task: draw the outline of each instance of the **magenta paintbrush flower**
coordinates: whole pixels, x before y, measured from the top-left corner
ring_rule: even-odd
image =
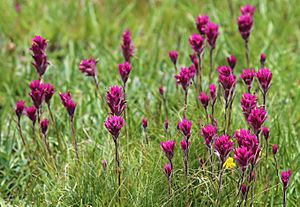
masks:
[[[145,130],[148,126],[148,120],[147,119],[143,117],[142,120],[142,126]]]
[[[185,118],[180,122],[178,123],[178,127],[186,138],[188,138],[192,135],[191,134],[192,121],[190,121]]]
[[[243,172],[245,172],[249,163],[250,163],[250,159],[251,160],[253,155],[252,151],[248,150],[246,147],[241,147],[234,150],[234,158],[237,162]]]
[[[126,103],[124,94],[122,90],[122,89],[123,88],[116,85],[114,86],[112,86],[108,92],[107,90],[107,97],[106,95],[107,103],[111,111],[111,114],[114,115],[120,116],[122,114],[126,107]]]
[[[93,58],[88,58],[90,59],[86,59],[82,60],[79,67],[80,71],[88,76],[90,76],[95,77],[97,74],[97,60],[96,60]]]
[[[214,105],[214,104],[216,100],[216,85],[215,84],[211,84],[209,88],[210,90],[210,96],[212,105]]]
[[[118,116],[114,116],[116,115],[109,117],[108,117],[105,123],[105,126],[109,132],[110,132],[113,137],[114,140],[117,140],[119,136],[120,132],[122,128],[125,124],[124,119],[122,117]]]
[[[35,124],[36,120],[36,110],[35,106],[30,106],[32,107],[26,107],[25,110],[25,115],[33,122],[33,126]]]
[[[44,135],[47,133],[49,123],[48,118],[47,120],[46,118],[42,120],[40,124],[41,130]]]
[[[123,56],[126,62],[130,62],[132,55],[133,57],[134,51],[134,43],[133,45],[131,34],[129,30],[127,29],[126,29],[123,34],[122,41],[123,41],[121,46],[123,54]]]
[[[161,147],[169,161],[171,162],[172,158],[173,158],[174,154],[175,141],[173,140],[168,140],[170,141],[162,142],[160,143]]]
[[[169,122],[167,117],[164,123],[164,128],[166,133],[168,133],[169,126]]]
[[[189,42],[192,48],[197,55],[199,55],[203,52],[204,46],[204,40],[205,40],[201,35],[197,34],[193,34],[191,37],[190,35]]]
[[[228,66],[220,66],[218,67],[219,77],[219,84],[220,82],[222,86],[224,91],[224,97],[227,104],[229,96],[232,96],[232,94],[235,88],[236,84],[236,76],[232,73],[232,69]]]
[[[257,97],[254,95],[248,93],[244,93],[241,100],[241,105],[243,113],[247,121],[248,119],[248,117],[251,112],[251,110],[253,110],[257,105]]]
[[[257,137],[254,133],[253,135],[250,130],[242,129],[236,130],[233,137],[237,140],[239,147],[247,147],[247,149],[251,149],[258,146],[258,142]]]
[[[167,178],[170,179],[172,174],[172,166],[169,162],[168,164],[165,164],[164,167],[164,173]]]
[[[73,119],[75,110],[76,109],[76,105],[72,99],[70,92],[69,91],[65,93],[61,93],[59,94],[61,99],[62,104],[63,104],[67,111],[70,117]]]
[[[198,72],[199,65],[199,61],[196,54],[190,54],[190,56],[189,56],[191,61],[192,61],[193,64],[196,69],[197,74],[199,71]]]
[[[47,104],[50,104],[50,101],[52,97],[55,92],[55,87],[53,85],[46,83],[48,84],[44,84],[45,101]]]
[[[183,150],[184,154],[187,149],[187,142],[185,138],[184,141],[183,139],[180,143],[181,145],[181,149]],[[188,149],[190,146],[190,141],[188,141]]]
[[[227,62],[231,69],[233,70],[234,69],[237,62],[237,60],[235,56],[233,55],[229,55],[231,56],[227,57]]]
[[[281,174],[281,180],[284,188],[287,188],[290,182],[290,179],[292,175],[292,171],[290,170],[286,171],[283,171]]]
[[[264,68],[266,59],[267,58],[266,54],[262,53],[260,56],[260,61],[262,68]]]
[[[271,85],[272,75],[272,74],[269,70],[268,68],[263,68],[259,70],[256,74],[257,79],[261,88],[264,93],[268,93],[267,92],[269,89]]]
[[[216,139],[214,148],[215,148],[216,153],[220,160],[222,164],[224,163],[229,155],[229,154],[233,149],[234,142],[233,144],[233,142],[228,135],[221,135],[220,137]]]
[[[270,129],[264,126],[262,128],[262,132],[266,140],[268,140],[269,139]]]
[[[192,75],[190,69],[183,67],[182,67],[179,74],[177,75],[175,75],[175,79],[177,80],[177,84],[180,84],[182,86],[183,90],[185,90],[186,91],[190,85],[192,80]]]
[[[206,24],[205,33],[207,41],[211,48],[215,48],[216,45],[216,41],[218,37],[219,33],[219,25],[218,25],[214,23],[210,22]]]
[[[248,4],[240,8],[240,11],[242,15],[248,15],[253,16],[256,10],[256,7],[254,6],[252,6]]]
[[[267,113],[264,108],[265,107],[257,107],[253,109],[252,108],[250,115],[249,113],[248,122],[252,129],[255,134],[258,134],[261,130],[261,128],[267,118]]]
[[[209,102],[210,98],[209,100],[209,96],[206,95],[205,92],[201,92],[198,98],[202,104],[205,109],[207,109]]]
[[[253,24],[253,20],[252,16],[251,16],[247,14],[243,14],[245,15],[241,15],[238,19],[238,25],[239,31],[242,37],[245,41],[248,41],[250,34],[252,30]]]
[[[208,125],[204,127],[200,130],[202,131],[201,136],[204,138],[206,146],[209,148],[211,148],[212,144],[217,136],[217,127],[212,125]]]
[[[272,148],[272,151],[274,155],[276,155],[278,151],[278,145],[276,144],[274,144]]]
[[[245,196],[247,191],[247,187],[246,184],[243,183],[241,186],[241,190],[242,196]]]
[[[159,93],[162,95],[160,96],[164,96],[165,90],[163,86],[160,86],[159,89]]]
[[[120,63],[118,67],[119,69],[119,73],[121,77],[124,84],[126,84],[127,80],[128,80],[129,76],[130,73],[132,68],[130,63],[129,62],[125,62],[121,64]]]
[[[176,51],[170,51],[169,54],[169,56],[173,64],[176,65],[177,63],[178,56],[178,52]]]
[[[243,81],[247,87],[248,88],[248,92],[250,93],[252,86],[254,78],[256,74],[255,69],[253,68],[251,69],[243,70],[241,75],[240,76]]]
[[[34,60],[33,64],[37,71],[40,77],[44,74],[49,64],[47,56],[45,52],[47,46],[47,42],[46,39],[45,39],[40,36],[35,36],[32,40],[32,45],[30,49],[33,52],[33,56],[32,56]]]
[[[25,108],[25,101],[21,101],[23,100],[19,101],[16,103],[15,112],[19,120],[20,120],[21,117]]]
[[[233,74],[233,69],[231,67],[227,66],[218,66],[217,70],[219,74],[219,75],[227,77]]]
[[[39,80],[35,80],[31,82],[29,86],[31,90],[30,94],[29,94],[35,106],[38,110],[45,98],[45,88],[43,83]]]
[[[195,21],[196,25],[196,26],[198,30],[201,35],[205,35],[206,26],[210,21],[210,20],[209,16],[205,15],[199,16],[201,15],[197,16]]]

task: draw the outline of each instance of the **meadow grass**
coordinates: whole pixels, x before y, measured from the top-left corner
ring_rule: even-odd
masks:
[[[213,206],[217,197],[218,184],[216,179],[217,173],[210,175],[209,164],[199,167],[198,158],[208,160],[208,154],[200,134],[199,118],[205,119],[205,111],[196,104],[197,95],[191,88],[187,117],[194,121],[190,153],[190,182],[187,187],[184,177],[183,164],[183,156],[179,143],[182,138],[175,128],[183,112],[183,94],[180,90],[176,92],[173,66],[168,56],[168,52],[175,49],[179,51],[179,65],[191,65],[188,55],[192,52],[188,42],[189,35],[197,32],[194,23],[195,17],[200,14],[208,14],[212,20],[220,25],[220,34],[214,54],[214,67],[226,64],[226,57],[233,53],[238,60],[235,70],[237,77],[245,66],[244,45],[237,28],[236,20],[239,15],[239,8],[246,3],[234,0],[222,1],[177,1],[173,0],[155,1],[134,1],[116,0],[90,1],[86,0],[76,1],[21,1],[21,13],[16,12],[14,2],[10,0],[1,0],[0,5],[0,143],[0,204],[18,206],[113,206],[117,204],[117,186],[114,169],[114,147],[112,139],[103,124],[107,115],[95,93],[93,81],[80,73],[78,67],[81,60],[92,56],[99,60],[98,67],[98,79],[105,84],[101,89],[103,94],[111,85],[122,84],[117,70],[118,64],[123,61],[120,49],[121,36],[124,29],[130,28],[137,51],[132,61],[133,68],[127,88],[129,140],[124,139],[124,129],[120,138],[120,150],[122,165],[122,206],[184,206],[188,196],[193,206]],[[248,1],[258,8],[254,18],[254,29],[250,38],[250,66],[259,68],[259,55],[263,52],[267,54],[267,66],[273,73],[272,86],[268,95],[268,117],[267,126],[271,128],[270,145],[276,143],[280,146],[278,155],[280,172],[289,168],[293,170],[293,176],[288,192],[288,206],[299,206],[300,200],[299,162],[300,146],[300,72],[299,68],[300,22],[300,13],[299,0]],[[35,70],[31,64],[30,46],[31,40],[36,35],[41,35],[49,41],[47,52],[51,64],[43,80],[55,85],[57,91],[63,92],[70,90],[77,105],[75,120],[81,165],[75,160],[67,114],[61,103],[57,92],[52,100],[52,107],[58,130],[50,124],[48,139],[55,152],[56,166],[40,151],[36,153],[29,120],[23,117],[22,124],[25,136],[31,147],[33,160],[29,162],[17,130],[14,108],[15,102],[24,98],[27,104],[31,104],[28,85],[30,81],[38,78]],[[263,166],[257,179],[254,206],[282,206],[282,188],[276,173],[273,159],[266,160],[264,155],[259,164]],[[170,137],[176,141],[174,160],[173,195],[169,201],[167,180],[163,173],[163,166],[167,161],[162,152],[159,142],[167,140],[163,126],[166,116],[164,110],[159,108],[163,103],[158,91],[161,85],[165,86],[170,126]],[[237,168],[231,171],[225,171],[221,198],[221,206],[237,206],[236,188],[240,171]],[[241,94],[247,90],[238,77],[237,92],[233,107],[231,134],[237,129],[247,127],[240,106]],[[141,125],[142,116],[149,120],[148,134],[150,143],[146,146]],[[209,58],[207,52],[204,57],[204,89],[208,91],[207,72],[209,68]],[[223,120],[223,102],[217,101],[216,117],[222,127]],[[57,141],[59,135],[67,144],[61,151]],[[101,162],[104,158],[108,161],[107,171],[102,170]],[[12,41],[15,46],[14,51],[8,47]],[[217,82],[217,75],[215,71],[212,78]],[[45,116],[50,116],[45,107]],[[229,5],[232,1],[232,13]],[[260,101],[262,96],[258,93]]]

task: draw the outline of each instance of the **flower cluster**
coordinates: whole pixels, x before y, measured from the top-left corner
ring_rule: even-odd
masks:
[[[82,60],[79,67],[80,71],[88,76],[90,76],[95,77],[97,73],[97,60],[96,60],[93,58],[88,58],[90,59],[86,59]]]
[[[209,16],[205,15],[201,16],[197,16],[195,21],[196,25],[196,26],[198,30],[201,35],[205,35],[206,30],[206,26],[210,21],[210,20]]]
[[[220,66],[218,67],[219,77],[219,84],[220,82],[222,86],[224,91],[224,98],[227,103],[232,97],[236,84],[236,77],[233,73],[232,69],[230,67],[226,66]]]
[[[243,113],[247,121],[248,121],[248,118],[252,110],[256,108],[257,104],[257,97],[254,95],[248,93],[244,93],[241,100],[241,105]]]
[[[206,146],[209,148],[211,148],[212,144],[217,136],[217,127],[212,125],[206,125],[208,126],[204,126],[201,130],[202,131],[201,136],[204,138]]]
[[[191,134],[192,121],[190,121],[185,118],[180,122],[178,123],[178,127],[179,129],[182,133],[187,139],[190,138]]]
[[[173,64],[176,65],[178,57],[178,52],[176,51],[170,51],[169,54],[169,56]]]
[[[172,159],[174,155],[174,153],[175,141],[173,140],[168,140],[170,141],[162,142],[160,143],[161,147],[165,154],[167,158],[170,162],[170,164]]]
[[[134,43],[133,45],[131,34],[129,30],[127,29],[126,29],[123,34],[122,41],[123,39],[121,47],[122,48],[123,56],[126,62],[130,62],[132,55],[133,57],[134,51]]]
[[[195,53],[198,55],[202,54],[204,47],[204,42],[205,38],[198,34],[192,34],[194,35],[190,36],[189,41],[190,44]]]
[[[218,29],[219,31],[219,26],[217,24],[210,22],[206,24],[206,28],[205,31],[206,38],[208,43],[212,49],[215,48],[216,44],[216,41],[219,34]]]
[[[251,69],[243,70],[241,75],[240,76],[243,81],[247,87],[248,88],[248,92],[252,91],[251,90],[253,81],[256,74],[256,73],[254,68]]]
[[[196,69],[194,67],[190,68],[188,68],[182,67],[179,74],[177,75],[175,75],[175,79],[177,80],[177,84],[180,84],[182,86],[183,90],[185,90],[186,91],[190,85],[193,77],[194,77],[195,73],[196,72],[192,69]]]
[[[72,97],[69,91],[65,93],[61,93],[59,94],[61,99],[62,104],[63,104],[67,111],[71,119],[73,119],[75,110],[76,109],[76,105],[72,98]]]
[[[47,42],[46,39],[45,39],[40,36],[35,36],[32,40],[32,45],[30,49],[31,50],[33,54],[32,56],[34,60],[33,65],[41,78],[45,72],[49,64],[48,59],[46,53]]]
[[[119,73],[121,77],[124,84],[126,84],[127,80],[128,80],[129,76],[130,73],[132,68],[130,62],[126,62],[119,64],[118,69],[119,69]]]
[[[222,164],[223,165],[227,158],[230,152],[233,150],[234,144],[233,142],[228,135],[222,135],[216,139],[214,148],[215,148],[216,153],[220,160]]]
[[[124,94],[122,90],[122,89],[123,88],[116,85],[114,86],[112,86],[107,93],[106,97],[107,101],[107,103],[111,111],[111,114],[114,115],[120,116],[122,114],[126,107],[126,103]]]
[[[255,134],[256,134],[260,133],[261,129],[262,126],[267,118],[267,112],[266,112],[264,107],[257,107],[253,109],[252,108],[251,112],[248,117],[248,122],[251,127],[253,130]]]
[[[118,139],[120,132],[122,128],[125,124],[124,120],[123,118],[119,116],[114,115],[112,116],[107,118],[106,123],[105,121],[105,126],[107,129],[111,134],[115,142]]]

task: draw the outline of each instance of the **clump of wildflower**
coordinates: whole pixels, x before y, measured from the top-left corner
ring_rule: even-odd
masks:
[[[126,62],[130,62],[132,55],[133,57],[134,51],[134,43],[133,45],[131,34],[129,30],[127,29],[126,29],[123,34],[122,41],[123,41],[121,46],[123,54],[123,56]]]
[[[169,54],[169,56],[174,66],[176,66],[178,58],[178,56],[179,56],[177,51],[173,50],[175,51],[170,51]]]
[[[261,128],[267,118],[267,113],[264,108],[265,107],[257,107],[253,109],[252,108],[250,115],[249,113],[248,122],[252,129],[255,134],[259,134],[261,130]]]
[[[252,6],[248,4],[240,8],[240,10],[241,14],[246,15],[253,16],[256,10],[256,7],[254,6]]]
[[[243,81],[247,87],[248,88],[248,92],[249,94],[252,88],[253,81],[256,74],[255,69],[253,68],[251,69],[243,70],[241,75],[240,76]]]
[[[189,41],[190,44],[195,53],[199,56],[201,54],[202,54],[204,47],[204,40],[205,40],[201,35],[197,34],[192,34],[194,35],[190,36]]]
[[[115,85],[116,86],[112,86],[107,93],[106,100],[107,98],[107,103],[111,111],[111,114],[114,115],[120,116],[124,111],[126,107],[126,103],[125,98],[122,87]]]
[[[241,169],[243,173],[246,171],[247,167],[250,162],[250,159],[251,161],[253,155],[252,151],[247,149],[247,147],[243,147],[245,146],[235,149],[234,154],[235,154],[234,158],[237,162]]]
[[[181,148],[183,151],[185,153],[188,147],[189,149],[190,145],[190,141],[187,142],[185,139],[180,142],[181,146]]]
[[[169,162],[168,164],[165,164],[164,167],[164,171],[165,175],[168,179],[168,181],[171,177],[172,173],[172,166]]]
[[[237,60],[235,56],[233,55],[229,55],[231,56],[227,57],[227,62],[231,69],[234,70],[235,66],[237,62]]]
[[[19,121],[21,117],[25,108],[25,101],[21,101],[23,100],[19,101],[16,103],[15,112],[18,118]]]
[[[292,171],[290,170],[286,171],[283,171],[281,174],[281,181],[283,185],[283,206],[286,207],[286,193],[288,186],[290,182],[290,179],[292,175]]]
[[[49,64],[47,54],[46,56],[46,51],[47,43],[46,39],[45,39],[40,36],[35,36],[32,40],[32,45],[30,49],[31,50],[33,54],[32,56],[34,60],[34,62],[32,63],[39,75],[40,78],[40,80],[47,69],[47,68]]]
[[[202,127],[201,131],[201,135],[204,139],[205,141],[205,145],[210,149],[212,145],[213,142],[217,136],[217,127],[209,124],[210,125],[207,125],[203,127]]]
[[[224,163],[228,157],[229,153],[233,150],[233,145],[235,144],[233,142],[228,135],[221,135],[220,137],[216,139],[214,148],[215,148],[217,156],[218,156],[222,165],[224,164]]]
[[[262,68],[266,67],[265,66],[266,59],[267,57],[265,53],[262,53],[260,56],[261,69]]]
[[[67,111],[71,119],[73,119],[75,110],[76,109],[76,105],[71,96],[70,92],[69,91],[65,93],[61,93],[59,94],[61,99],[62,104],[63,104]]]
[[[191,134],[192,121],[190,121],[185,118],[180,122],[178,124],[179,129],[186,138],[190,138]]]
[[[205,15],[199,16],[201,15],[197,16],[195,21],[196,25],[196,26],[198,30],[201,35],[205,35],[206,27],[206,26],[210,21],[210,20],[209,16]]]
[[[161,147],[165,154],[167,158],[171,164],[172,166],[172,159],[174,155],[174,153],[175,141],[173,140],[168,140],[170,141],[162,142],[160,143]]]
[[[30,94],[29,94],[33,102],[34,106],[38,109],[39,109],[45,98],[45,92],[44,83],[43,83],[39,80],[35,80],[31,82],[29,86],[31,90]]]
[[[96,60],[93,58],[88,58],[90,59],[86,59],[82,60],[79,67],[80,71],[88,76],[90,76],[95,77],[97,74],[97,60]]]
[[[119,69],[119,73],[121,77],[124,84],[126,84],[127,81],[129,77],[129,75],[132,69],[131,64],[129,62],[125,62],[121,64],[120,63],[118,67]]]
[[[25,115],[32,121],[33,125],[35,125],[36,119],[36,107],[34,106],[30,106],[32,107],[25,107]]]
[[[248,41],[250,35],[252,30],[253,24],[253,20],[252,16],[251,16],[247,14],[245,14],[241,15],[238,19],[238,25],[239,31],[242,37],[245,41]]]
[[[261,88],[263,92],[263,93],[267,93],[271,85],[272,75],[272,74],[268,68],[261,68],[256,74],[257,79]]]
[[[119,116],[114,115],[112,116],[107,118],[106,123],[105,121],[105,126],[112,136],[115,142],[118,139],[120,132],[122,128],[125,124],[124,120],[123,118]]]
[[[206,38],[208,43],[212,49],[214,49],[216,45],[216,41],[219,34],[219,25],[216,24],[212,22],[208,22],[206,25],[205,32]]]
[[[241,105],[243,113],[247,121],[248,121],[248,118],[252,110],[256,108],[257,106],[257,98],[256,96],[249,93],[244,93],[241,100]]]
[[[208,120],[208,108],[209,100],[210,100],[209,96],[206,95],[205,92],[201,92],[198,98],[202,104],[202,106],[203,106],[205,110],[206,116],[207,122]]]

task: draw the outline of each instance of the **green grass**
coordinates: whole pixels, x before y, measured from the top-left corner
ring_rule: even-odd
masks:
[[[177,142],[174,159],[173,206],[185,206],[187,197],[186,185],[183,174],[182,154],[179,142],[181,138],[176,129],[177,122],[182,115],[183,103],[183,94],[176,95],[176,91],[172,65],[168,58],[168,51],[178,49],[180,53],[179,65],[191,65],[188,55],[192,52],[188,42],[189,35],[195,33],[194,18],[199,14],[207,13],[215,23],[220,24],[220,35],[214,55],[214,65],[224,65],[228,54],[234,54],[238,60],[235,72],[238,77],[245,65],[243,41],[238,32],[236,22],[242,2],[232,0],[234,12],[230,13],[228,1],[179,1],[171,0],[157,1],[93,0],[71,1],[21,1],[22,12],[17,14],[12,0],[1,0],[0,5],[0,182],[0,205],[25,206],[114,206],[117,202],[117,197],[114,166],[114,148],[112,139],[104,127],[105,112],[95,94],[95,90],[92,80],[80,73],[78,66],[81,59],[91,56],[99,59],[98,70],[98,77],[106,86],[101,88],[103,94],[109,86],[122,83],[116,68],[123,61],[120,46],[122,32],[126,28],[130,28],[136,48],[136,53],[132,62],[133,68],[128,86],[129,124],[130,139],[126,140],[124,135],[120,138],[122,171],[122,206],[169,206],[167,181],[163,173],[163,166],[167,161],[161,150],[159,142],[166,139],[163,128],[165,113],[158,108],[161,101],[158,90],[161,83],[167,88],[168,109],[172,138]],[[279,147],[278,157],[280,170],[293,169],[292,181],[288,191],[288,206],[298,206],[300,202],[299,156],[300,152],[300,104],[299,36],[300,12],[299,1],[295,0],[251,1],[257,8],[254,23],[254,29],[250,40],[251,66],[259,68],[259,54],[264,51],[267,55],[267,65],[273,73],[273,83],[268,98],[268,117],[267,126],[271,128],[270,144],[278,143]],[[22,124],[26,138],[30,145],[33,161],[29,163],[16,127],[14,109],[15,102],[25,98],[27,105],[31,104],[28,85],[31,80],[37,79],[37,74],[31,64],[30,46],[32,37],[38,34],[50,40],[47,52],[51,65],[45,75],[44,80],[55,85],[58,92],[71,91],[78,106],[75,117],[81,164],[76,163],[71,142],[70,128],[66,111],[61,104],[57,93],[52,100],[52,106],[58,129],[50,125],[49,140],[56,155],[56,167],[41,152],[35,153],[35,145],[27,118],[22,118]],[[193,206],[213,206],[217,197],[217,180],[212,180],[207,165],[199,169],[198,158],[207,159],[208,155],[200,133],[199,119],[206,118],[203,109],[197,107],[194,88],[189,96],[188,118],[193,120],[193,135],[191,141],[190,172],[191,178],[189,199]],[[282,188],[275,174],[274,161],[270,158],[267,162],[263,156],[261,162],[262,170],[258,177],[254,202],[254,206],[282,206]],[[222,206],[233,206],[237,204],[236,189],[239,172],[236,168],[233,172],[227,171],[224,179],[221,200]],[[231,131],[247,126],[241,113],[240,100],[245,88],[239,80],[233,110],[233,120]],[[145,144],[140,122],[143,116],[148,117],[150,144]],[[217,117],[221,131],[223,124],[223,102],[217,102]],[[67,143],[67,148],[60,152],[57,144],[57,132]],[[102,171],[101,159],[108,160],[108,171]],[[208,53],[204,58],[204,74],[208,71]],[[14,51],[9,51],[7,46],[12,41],[16,46]],[[203,84],[206,91],[209,87],[206,78]],[[44,111],[45,117],[50,117],[45,106]],[[214,72],[214,83],[218,75]],[[261,103],[262,95],[258,93]]]

